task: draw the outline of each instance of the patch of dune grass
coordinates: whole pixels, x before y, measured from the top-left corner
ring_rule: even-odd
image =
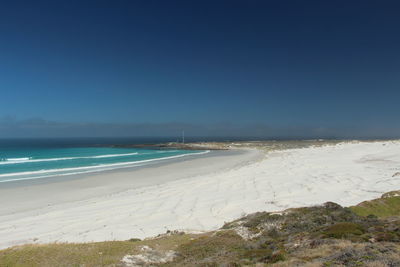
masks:
[[[353,212],[360,216],[374,215],[380,218],[385,218],[393,216],[400,216],[400,196],[393,196],[395,197],[390,197],[377,199],[369,201],[365,201],[355,206],[349,207]]]
[[[57,266],[61,267],[72,266],[83,266],[87,267],[108,266],[114,266],[118,265],[123,257],[128,254],[135,254],[140,253],[140,247],[145,245],[162,250],[167,250],[174,249],[179,245],[189,242],[193,235],[173,235],[149,240],[113,241],[77,244],[73,243],[61,243],[41,245],[37,244],[33,245],[27,245],[15,247],[0,251],[0,267],[9,267],[13,266],[24,267],[52,267]]]
[[[11,248],[0,252],[0,266],[33,266],[31,267],[38,266],[79,266],[83,264],[86,266],[98,266],[107,265],[118,262],[124,255],[134,250],[136,246],[135,242],[124,241],[116,242],[111,241],[109,242],[105,242],[85,244],[57,244],[35,245],[29,245]]]
[[[179,255],[174,262],[164,265],[166,266],[218,266],[218,263],[224,263],[228,264],[239,261],[241,254],[243,254],[245,241],[233,231],[229,230],[213,233],[194,239],[189,242],[178,247],[177,252],[178,250]]]

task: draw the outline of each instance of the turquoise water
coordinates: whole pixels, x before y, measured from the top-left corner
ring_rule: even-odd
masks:
[[[99,147],[57,147],[53,146],[15,147],[0,146],[0,182],[5,182],[21,180],[36,179],[57,176],[61,176],[93,172],[146,165],[151,163],[163,161],[170,159],[184,157],[190,155],[206,153],[208,151],[163,150],[123,148]]]

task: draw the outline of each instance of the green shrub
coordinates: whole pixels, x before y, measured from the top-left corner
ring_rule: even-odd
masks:
[[[356,223],[342,222],[340,222],[326,228],[324,232],[323,232],[325,236],[335,238],[346,238],[356,235],[356,236],[361,235],[365,232],[362,226]]]

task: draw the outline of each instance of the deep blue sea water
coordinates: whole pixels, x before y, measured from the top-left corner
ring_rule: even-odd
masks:
[[[0,139],[0,182],[45,178],[55,176],[61,176],[93,172],[145,165],[154,162],[159,162],[174,158],[180,158],[189,155],[206,153],[204,151],[168,150],[123,148],[108,147],[107,145],[118,144],[153,143],[172,141],[167,139],[151,139],[139,138],[131,139],[127,138],[123,139],[97,138],[75,138],[71,139]]]

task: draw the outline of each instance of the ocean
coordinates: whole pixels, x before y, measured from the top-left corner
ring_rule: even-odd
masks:
[[[131,167],[141,166],[170,159],[185,157],[189,155],[198,155],[207,153],[210,151],[202,151],[167,149],[160,150],[156,149],[121,148],[111,147],[111,145],[120,144],[157,143],[171,140],[161,138],[157,139],[143,138],[71,138],[69,139],[0,139],[0,183],[25,180],[36,179],[87,173]]]

